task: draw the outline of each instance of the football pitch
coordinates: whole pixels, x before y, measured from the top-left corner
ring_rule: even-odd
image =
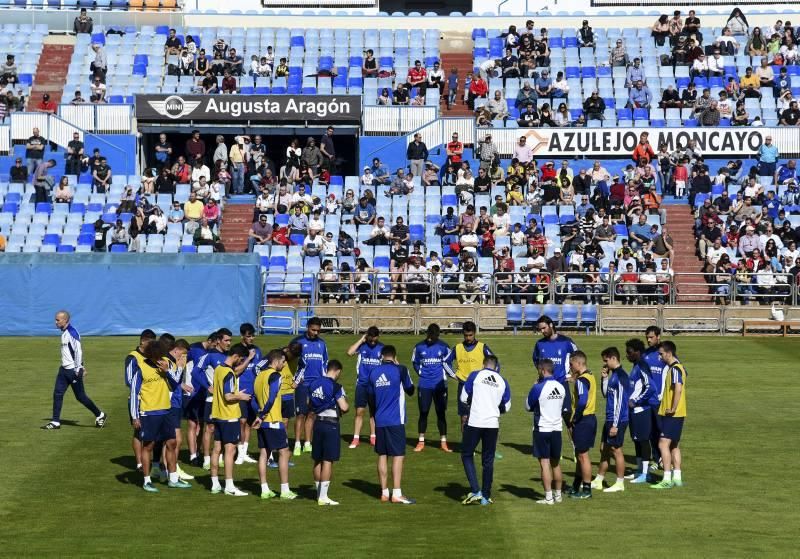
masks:
[[[110,416],[106,429],[95,429],[92,416],[67,393],[61,431],[39,430],[50,416],[53,383],[59,363],[59,338],[0,338],[0,353],[4,358],[0,415],[0,557],[170,556],[223,557],[262,555],[280,557],[363,557],[389,553],[397,556],[596,557],[601,556],[652,557],[798,556],[798,525],[796,481],[800,345],[797,341],[763,338],[675,337],[678,353],[688,372],[688,415],[682,438],[684,487],[661,492],[626,483],[625,493],[607,494],[595,491],[593,499],[545,507],[534,504],[542,493],[538,465],[530,454],[532,418],[523,405],[535,377],[530,358],[535,337],[526,334],[478,336],[498,355],[512,391],[512,412],[502,417],[498,449],[504,457],[495,463],[494,506],[465,507],[459,500],[468,491],[459,453],[445,454],[438,449],[435,414],[429,415],[427,449],[416,454],[409,445],[402,491],[419,502],[411,507],[379,503],[375,453],[367,443],[351,451],[343,440],[342,461],[336,464],[329,494],[342,505],[322,508],[315,503],[310,455],[295,457],[289,484],[301,497],[293,502],[260,501],[256,465],[236,466],[237,486],[256,494],[241,499],[211,494],[209,474],[185,464],[188,455],[182,450],[183,469],[197,476],[190,490],[170,490],[158,482],[159,494],[144,493],[132,456],[123,371],[124,356],[138,343],[134,337],[84,338],[87,394]],[[574,339],[587,356],[599,382],[600,350],[613,344],[624,352],[625,336],[579,336]],[[344,353],[356,337],[327,335],[329,354],[346,364],[340,380],[352,398],[355,362]],[[384,335],[382,341],[396,345],[402,362],[410,367],[411,348],[420,338]],[[458,451],[460,438],[453,381],[448,404],[449,438]],[[416,395],[408,400],[408,445],[416,440]],[[257,342],[263,351],[281,345],[287,337],[260,337]],[[565,450],[564,477],[571,483],[574,466],[570,450]],[[349,443],[353,413],[344,416],[341,429]],[[632,463],[633,445],[626,432],[625,454]],[[278,487],[277,470],[268,470],[270,486]],[[598,422],[602,426],[603,398],[598,393]],[[596,469],[599,446],[590,452]],[[445,336],[450,345],[460,337]]]

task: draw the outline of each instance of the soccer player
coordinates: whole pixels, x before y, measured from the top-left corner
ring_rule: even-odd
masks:
[[[239,389],[252,395],[257,372],[256,366],[262,359],[261,349],[253,343],[255,338],[255,327],[249,323],[242,323],[240,327],[240,343],[246,347],[251,353],[251,357],[239,378]],[[255,419],[256,410],[251,402],[240,402],[242,416],[240,420],[241,432],[241,441],[238,447],[236,463],[240,465],[244,463],[256,463],[257,461],[250,457],[248,453],[251,425]]]
[[[180,383],[170,373],[170,362],[161,343],[149,343],[144,352],[145,358],[141,363],[131,380],[130,395],[130,411],[134,428],[138,430],[142,445],[142,469],[144,477],[143,489],[148,492],[159,492],[151,480],[151,456],[156,441],[162,441],[167,449],[165,457],[169,474],[168,486],[174,488],[190,488],[190,484],[180,480],[177,473],[175,460],[177,456],[174,426],[170,418],[171,398],[171,390]]]
[[[381,352],[382,363],[370,372],[368,388],[368,399],[375,418],[376,430],[376,440],[375,451],[378,455],[378,474],[381,487],[381,502],[389,502],[407,505],[413,505],[416,501],[403,495],[401,485],[405,452],[405,426],[406,418],[404,393],[411,397],[414,392],[414,384],[406,367],[398,363],[395,346],[385,345]],[[393,490],[390,498],[388,486],[388,457],[392,457]]]
[[[629,394],[629,386],[628,375],[621,366],[619,350],[615,347],[609,347],[601,352],[601,357],[604,363],[601,373],[603,394],[606,398],[606,418],[602,433],[601,458],[597,474],[591,485],[592,489],[603,489],[603,482],[605,474],[609,467],[609,460],[613,455],[616,468],[617,480],[614,484],[604,490],[604,492],[615,492],[624,491],[624,472],[625,468],[624,455],[622,449],[629,416],[628,406]]]
[[[533,349],[532,360],[537,369],[540,362],[545,359],[551,360],[554,366],[553,375],[556,381],[566,385],[567,370],[569,365],[569,358],[578,348],[571,338],[558,333],[552,319],[548,315],[543,315],[536,321],[536,327],[542,338],[537,341]]]
[[[686,382],[687,374],[683,365],[676,357],[676,345],[670,341],[660,342],[659,351],[662,359],[666,365],[664,391],[658,413],[659,427],[659,448],[664,470],[664,475],[661,482],[650,487],[657,489],[667,489],[683,486],[681,471],[681,452],[679,445],[687,410],[686,401]]]
[[[215,441],[210,462],[211,478],[212,485],[211,492],[216,494],[223,491],[218,479],[219,458],[224,449],[225,494],[233,496],[245,496],[249,493],[240,490],[233,484],[234,460],[240,437],[240,402],[250,402],[251,394],[240,391],[238,385],[238,377],[243,369],[238,366],[250,357],[250,352],[243,344],[235,344],[223,361],[214,368],[212,380],[213,397],[211,409],[211,420],[215,423],[214,434]]]
[[[311,440],[313,423],[313,416],[309,412],[308,404],[309,400],[308,383],[322,376],[327,368],[328,353],[325,341],[319,337],[322,324],[318,317],[313,317],[308,320],[306,334],[297,337],[291,341],[300,344],[301,349],[298,359],[297,370],[295,376],[295,410],[296,414],[294,455],[298,456],[303,452],[311,452],[312,448]],[[305,437],[304,442],[301,448],[301,437]]]
[[[464,427],[461,454],[462,461],[470,487],[470,492],[461,503],[465,505],[476,503],[483,505],[492,505],[491,492],[496,447],[499,430],[499,416],[510,411],[511,397],[509,385],[499,373],[498,362],[496,356],[486,356],[483,362],[483,368],[470,374],[458,398],[469,410],[467,422]],[[482,466],[482,486],[478,485],[477,474],[474,462],[474,453],[479,442],[481,443]]]
[[[534,413],[533,428],[533,455],[539,460],[543,485],[545,494],[544,499],[537,500],[537,504],[553,505],[562,501],[561,489],[563,477],[560,465],[562,438],[562,416],[570,410],[568,392],[563,384],[554,378],[555,364],[549,359],[544,358],[539,361],[538,369],[540,378],[533,386],[526,400],[526,409]]]
[[[465,321],[462,326],[463,341],[452,347],[447,358],[448,368],[458,381],[458,395],[462,393],[464,385],[470,374],[481,369],[485,358],[494,354],[486,343],[476,340],[477,326],[473,321]],[[458,399],[458,414],[461,419],[461,429],[465,426],[469,413],[469,408]]]
[[[278,466],[280,482],[280,498],[286,500],[294,500],[298,495],[290,490],[288,479],[289,460],[290,454],[285,424],[282,417],[282,409],[281,391],[283,380],[282,371],[287,363],[284,352],[280,350],[273,350],[268,353],[266,358],[259,363],[259,371],[254,384],[256,402],[258,410],[253,425],[257,435],[260,452],[258,467],[261,489],[261,499],[270,499],[276,497],[276,493],[270,490],[267,480],[268,453],[276,452],[278,456]]]
[[[198,365],[203,356],[216,346],[219,336],[217,332],[212,332],[205,341],[191,344],[187,357],[187,370],[186,381],[192,388],[192,394],[185,402],[184,414],[188,422],[188,444],[190,455],[190,464],[198,467],[202,466],[202,460],[198,454],[198,439],[201,435],[204,422],[205,401],[208,393],[207,387],[202,388],[206,380],[205,372]]]
[[[156,334],[150,329],[146,329],[141,332],[138,346],[126,356],[124,365],[125,369],[125,380],[126,388],[130,391],[131,380],[144,359],[143,351],[149,343],[156,339]],[[136,461],[136,467],[138,471],[142,466],[141,457],[141,442],[138,436],[138,431],[133,428],[132,443],[132,447]],[[133,419],[129,414],[129,419],[132,425]]]
[[[660,357],[659,348],[660,342],[661,330],[658,326],[652,325],[647,328],[645,333],[647,345],[648,346],[644,353],[643,358],[650,368],[650,379],[656,395],[660,404],[663,393],[663,376],[666,365]],[[652,461],[650,467],[651,472],[657,471],[660,460],[659,441],[658,412],[659,405],[651,407],[652,422],[651,420],[651,441]]]
[[[347,350],[348,356],[357,356],[356,368],[357,376],[355,391],[355,403],[356,411],[354,423],[354,434],[349,448],[353,449],[358,447],[360,443],[360,434],[367,405],[367,385],[369,374],[373,368],[381,363],[381,350],[385,345],[379,341],[380,331],[376,326],[370,326],[365,334]],[[375,443],[375,425],[374,418],[371,414],[369,419],[370,437],[370,443],[373,447]]]
[[[285,363],[280,372],[282,377],[281,384],[281,414],[288,434],[289,420],[295,417],[295,388],[296,390],[295,378],[299,356],[302,350],[302,346],[296,342],[292,342],[282,349],[285,359]],[[289,465],[294,465],[290,460]]]
[[[418,403],[419,407],[418,430],[419,434],[418,443],[413,451],[420,452],[425,448],[425,437],[428,415],[432,404],[434,405],[437,417],[437,425],[440,436],[440,448],[446,452],[452,452],[447,445],[447,423],[446,419],[447,397],[447,376],[449,369],[447,358],[451,348],[444,342],[439,339],[440,331],[438,324],[433,323],[428,326],[425,340],[415,345],[412,354],[412,365],[419,376],[418,393]]]
[[[329,361],[324,375],[313,380],[308,385],[310,401],[310,407],[315,417],[313,427],[312,458],[314,462],[313,472],[317,490],[317,496],[318,504],[322,506],[334,506],[340,503],[329,498],[328,493],[331,480],[333,463],[340,459],[340,426],[339,419],[340,415],[348,411],[349,407],[343,387],[337,382],[342,370],[342,363],[335,359]]]
[[[96,428],[103,428],[107,420],[106,414],[97,408],[93,401],[85,394],[84,379],[87,374],[83,360],[82,344],[79,333],[70,322],[70,314],[63,310],[56,313],[55,318],[55,326],[61,330],[61,366],[58,371],[53,394],[53,411],[51,420],[41,428],[47,430],[56,430],[61,428],[60,417],[63,401],[63,397],[66,392],[67,388],[71,387],[76,399],[94,414]]]
[[[630,477],[632,483],[645,483],[647,479],[651,449],[650,445],[652,416],[652,407],[657,407],[659,402],[651,382],[649,366],[643,359],[645,344],[637,337],[626,341],[626,358],[633,364],[629,376],[629,397],[628,401],[631,437],[634,442],[637,460],[637,473]]]
[[[583,351],[577,350],[570,357],[570,381],[572,385],[571,401],[572,415],[568,424],[576,454],[576,472],[572,487],[566,490],[570,498],[587,499],[592,497],[591,486],[591,477],[592,465],[588,452],[593,448],[597,430],[596,409],[596,382],[592,373],[587,367],[587,357]]]

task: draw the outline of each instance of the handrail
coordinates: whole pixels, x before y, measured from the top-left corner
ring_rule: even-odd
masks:
[[[437,117],[436,119],[417,128],[406,134],[400,134],[393,140],[373,150],[364,156],[362,154],[362,159],[366,161],[370,160],[374,154],[391,148],[396,143],[402,140],[406,143],[408,142],[408,137],[418,132],[431,125],[437,125],[441,127],[441,119]]]

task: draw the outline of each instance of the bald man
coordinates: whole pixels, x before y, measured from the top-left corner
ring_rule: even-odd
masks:
[[[84,389],[83,380],[87,373],[84,367],[81,339],[75,327],[70,324],[70,316],[68,312],[62,310],[55,314],[55,326],[61,330],[61,364],[57,376],[53,396],[53,413],[51,421],[44,425],[41,429],[50,430],[60,429],[61,424],[60,419],[63,397],[69,387],[71,387],[76,399],[94,414],[96,428],[102,428],[106,425],[107,415],[96,407],[93,401],[87,396]]]

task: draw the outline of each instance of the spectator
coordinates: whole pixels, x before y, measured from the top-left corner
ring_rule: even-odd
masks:
[[[683,108],[683,103],[680,98],[678,92],[671,83],[662,92],[662,97],[659,103],[659,107],[667,109],[668,108]]]
[[[52,168],[56,166],[55,160],[51,159],[46,161],[41,161],[35,169],[33,177],[33,183],[35,191],[35,203],[51,202],[51,195],[54,185],[54,178],[47,172]]]
[[[450,73],[447,77],[447,87],[448,91],[447,102],[447,107],[449,111],[455,103],[457,94],[458,86],[458,68],[452,68]]]
[[[453,132],[451,141],[446,145],[447,164],[456,164],[460,165],[464,151],[464,147],[463,143],[459,141],[459,136],[457,132]],[[388,172],[387,177],[388,179]]]
[[[374,206],[369,201],[367,197],[363,197],[359,199],[359,203],[356,209],[355,208],[354,219],[356,225],[373,225],[376,221],[376,214]]]
[[[318,257],[320,254],[324,245],[324,238],[315,230],[309,228],[308,235],[303,239],[302,252],[303,256],[312,257]]]
[[[717,101],[711,101],[710,105],[705,109],[704,109],[700,115],[699,122],[700,125],[706,127],[715,127],[720,125],[721,115],[719,110]]]
[[[800,123],[800,110],[798,107],[798,102],[794,100],[789,102],[789,107],[783,111],[780,115],[780,124],[784,126],[798,126]]]
[[[739,8],[735,7],[732,11],[726,23],[726,27],[733,35],[742,35],[747,36],[749,33],[749,24],[747,19]]]
[[[167,215],[167,219],[168,223],[183,223],[184,217],[184,213],[179,201],[175,200],[172,205]]]
[[[588,20],[583,20],[582,25],[577,34],[578,42],[581,47],[595,47],[595,37],[592,29],[589,25]]]
[[[108,65],[107,56],[104,49],[101,44],[93,43],[92,48],[95,53],[95,57],[90,66],[90,72],[92,76],[100,76],[102,81],[105,82],[105,79]]]
[[[237,52],[235,48],[230,48],[226,57],[225,56],[224,68],[228,71],[230,76],[241,76],[243,72],[243,59]],[[233,91],[237,90],[234,86]],[[233,79],[234,83],[237,80]]]
[[[504,82],[506,78],[520,78],[520,72],[519,59],[513,53],[512,48],[506,48],[504,57],[500,61],[501,72]]]
[[[53,193],[54,203],[71,203],[74,195],[69,185],[68,178],[67,176],[63,176],[60,180],[58,185]]]
[[[438,168],[431,161],[427,161],[425,165],[425,169],[422,176],[421,180],[422,186],[439,186],[439,181]]]
[[[482,98],[486,98],[488,94],[488,85],[485,78],[479,75],[472,80],[469,86],[468,91],[467,105],[471,110],[475,110],[475,99]]]
[[[50,100],[50,95],[46,93],[42,95],[42,99],[40,103],[36,106],[35,111],[38,112],[53,114],[57,111],[57,106],[54,102]]]
[[[193,241],[196,246],[214,246],[214,252],[224,252],[224,249],[219,241],[219,236],[214,231],[205,217],[203,217],[193,235]]]
[[[313,138],[309,137],[306,142],[306,146],[303,148],[300,160],[301,165],[305,165],[316,175],[318,172],[323,159],[322,154],[315,141]]]
[[[465,305],[475,303],[481,293],[481,275],[476,264],[473,256],[467,255],[464,259],[460,267],[458,291],[459,289],[461,303]]]
[[[340,256],[348,257],[353,255],[355,250],[355,246],[354,239],[348,234],[344,230],[340,230],[339,235],[337,241],[337,251]]]
[[[569,90],[569,85],[565,76],[564,77],[564,72],[558,70],[555,81],[552,82],[551,92],[552,98],[564,98],[568,96]]]
[[[527,106],[532,103],[535,107],[538,96],[534,88],[531,86],[530,81],[526,79],[518,92],[515,102],[515,107],[519,109]]]
[[[199,199],[198,201],[196,194],[190,192],[188,201],[184,205],[184,215],[187,222],[186,227],[186,233],[193,234],[202,217],[204,205]]]
[[[772,137],[769,135],[765,137],[764,144],[762,144],[757,152],[758,166],[758,172],[759,176],[774,177],[779,156],[779,150],[772,142]]]
[[[219,207],[216,201],[213,198],[208,200],[204,207],[203,212],[203,216],[207,221],[209,225],[213,228],[218,228],[221,215]]]
[[[609,66],[614,67],[628,67],[629,60],[622,38],[616,40],[616,46],[611,49],[609,57]],[[639,68],[638,64],[639,60],[637,57],[635,60],[637,64],[637,72]]]
[[[121,245],[127,249],[129,245],[131,239],[129,233],[125,228],[121,219],[117,219],[111,237],[111,241],[110,246]]]
[[[643,160],[646,164],[652,161],[655,157],[655,153],[649,141],[649,132],[642,132],[640,135],[639,141],[631,156],[632,160],[638,164]]]
[[[549,76],[549,70],[543,69],[539,77],[535,81],[535,85],[536,93],[539,98],[549,98],[554,90],[553,82]]]
[[[427,72],[420,60],[414,60],[414,66],[409,69],[407,75],[407,80],[405,85],[408,89],[417,88],[419,91],[424,92],[427,84]]]
[[[421,134],[415,133],[412,142],[407,146],[406,158],[409,162],[409,171],[415,176],[422,176],[424,171],[423,166],[429,155],[428,149],[423,141],[422,143]]]
[[[390,228],[385,225],[385,220],[382,216],[377,218],[375,226],[372,229],[369,239],[365,241],[365,244],[372,246],[387,246],[390,244],[391,236]]]
[[[93,22],[92,18],[88,16],[86,8],[81,8],[79,16],[74,19],[73,26],[73,30],[75,34],[91,34],[93,31]]]
[[[520,113],[520,117],[517,121],[519,127],[538,127],[540,124],[539,112],[536,110],[534,102],[528,101],[525,109]]]
[[[22,158],[16,158],[15,163],[10,169],[9,174],[11,183],[27,183],[29,174],[27,168],[22,163]]]
[[[634,83],[634,87],[629,90],[629,106],[632,108],[642,108],[649,109],[652,102],[652,95],[648,87],[644,85],[641,80]],[[602,108],[606,108],[604,104]]]
[[[230,71],[226,69],[223,74],[223,79],[221,85],[221,94],[233,94],[237,92],[238,85],[236,78],[231,75]]]
[[[651,28],[651,35],[654,39],[655,46],[663,46],[670,35],[668,17],[666,14],[662,14]]]
[[[587,119],[592,120],[604,120],[605,102],[598,94],[597,90],[593,90],[589,98],[584,101],[583,106],[584,113]]]
[[[198,161],[202,166],[206,150],[205,142],[201,139],[199,130],[193,130],[191,133],[191,137],[186,141],[185,148],[185,152],[186,160],[194,166]],[[210,173],[208,177],[210,179]]]
[[[367,77],[378,77],[378,68],[377,61],[374,56],[374,52],[372,49],[368,49],[362,62],[362,76],[366,78]]]
[[[505,120],[509,116],[507,103],[500,90],[496,90],[492,99],[491,99],[486,103],[485,107],[489,112],[492,120]]]
[[[45,140],[39,133],[39,128],[33,128],[31,137],[27,140],[25,158],[26,156],[26,164],[29,176],[33,174],[35,170],[43,160],[43,155],[45,147]]]

